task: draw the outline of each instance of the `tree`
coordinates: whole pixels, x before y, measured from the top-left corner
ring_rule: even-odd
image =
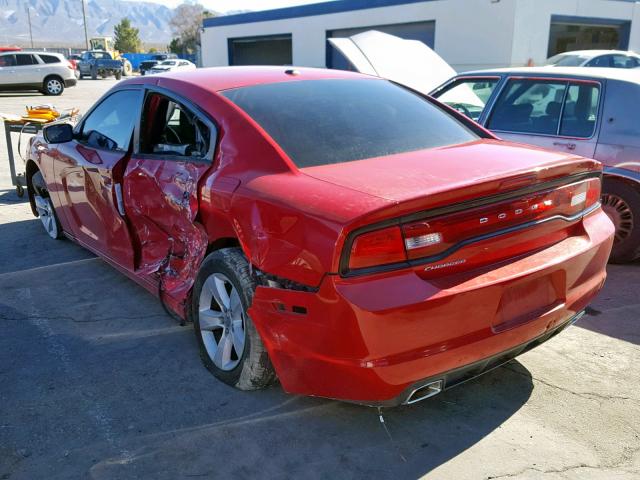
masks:
[[[197,50],[200,40],[200,31],[202,24],[204,18],[215,16],[215,14],[206,10],[199,4],[185,3],[177,7],[169,23],[175,36],[169,45],[169,49],[172,53],[187,54],[193,54]]]
[[[114,48],[120,52],[135,53],[140,50],[141,42],[139,36],[139,29],[132,27],[130,20],[125,17],[114,28]]]

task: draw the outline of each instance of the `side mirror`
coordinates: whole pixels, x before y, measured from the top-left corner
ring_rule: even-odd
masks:
[[[65,123],[58,123],[43,128],[43,135],[48,144],[59,144],[69,142],[73,140],[73,128],[71,124]]]

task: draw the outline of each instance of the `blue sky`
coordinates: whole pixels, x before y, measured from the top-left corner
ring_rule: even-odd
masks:
[[[220,12],[224,12],[232,10],[262,10],[314,3],[320,3],[328,0],[200,0],[193,3],[199,3],[209,9]],[[151,1],[155,3],[160,3],[172,7],[185,3],[184,0],[143,0],[146,1]]]

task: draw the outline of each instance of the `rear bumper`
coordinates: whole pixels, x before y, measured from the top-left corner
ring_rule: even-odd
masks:
[[[78,81],[77,78],[71,78],[69,79],[65,79],[64,84],[65,82],[65,87],[71,87],[76,85]]]
[[[347,279],[334,275],[327,275],[316,293],[261,287],[257,288],[250,314],[267,348],[283,388],[288,392],[333,398],[371,405],[397,405],[405,402],[413,390],[435,379],[443,379],[442,388],[448,388],[492,368],[541,343],[570,324],[602,288],[606,275],[605,269],[613,240],[613,226],[604,213],[599,209],[583,219],[583,232],[537,252],[488,268],[425,280],[414,270],[409,269],[371,276]]]

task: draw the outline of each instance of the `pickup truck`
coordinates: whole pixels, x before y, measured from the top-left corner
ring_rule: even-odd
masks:
[[[122,76],[123,70],[123,64],[121,60],[114,60],[107,51],[92,50],[83,52],[80,61],[78,62],[79,78],[81,79],[86,76],[90,76],[94,80],[99,77],[105,78],[113,74],[118,81]]]
[[[175,54],[167,53],[157,54],[153,55],[150,59],[142,61],[139,66],[140,75],[144,75],[150,71],[153,67],[166,60],[171,59],[176,59],[179,57]]]

